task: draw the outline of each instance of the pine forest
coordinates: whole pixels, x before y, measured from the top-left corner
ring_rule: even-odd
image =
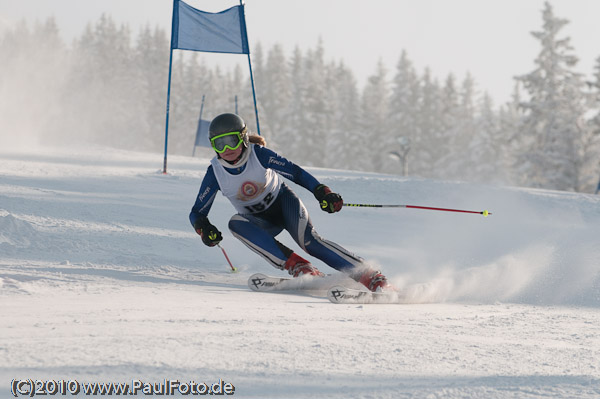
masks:
[[[436,77],[429,69],[417,70],[406,51],[399,50],[397,64],[391,69],[380,62],[365,83],[358,83],[350,66],[328,58],[321,41],[312,48],[285,49],[279,44],[267,49],[249,39],[262,135],[266,138],[269,147],[299,165],[354,170],[432,178],[593,193],[600,177],[600,53],[593,70],[586,76],[576,72],[577,53],[561,29],[570,22],[555,15],[550,2],[541,11],[541,24],[531,34],[539,42],[537,54],[531,54],[535,68],[515,77],[512,99],[499,105],[470,75]],[[91,23],[72,43],[65,43],[53,18],[32,24],[24,20],[20,25],[0,33],[0,127],[4,136],[36,131],[43,145],[78,141],[159,153],[163,150],[169,58],[169,32],[148,26],[133,34],[127,25],[117,25],[109,15]],[[250,78],[244,57],[232,70],[208,67],[204,60],[209,54],[174,51],[170,105],[169,154],[192,155],[202,98],[206,96],[202,118],[209,120],[220,113],[238,111],[254,133],[256,128]]]

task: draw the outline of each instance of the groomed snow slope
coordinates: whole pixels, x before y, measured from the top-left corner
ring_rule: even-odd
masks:
[[[209,159],[170,157],[169,175],[160,174],[161,155],[120,151],[104,148],[81,149],[0,150],[0,397],[9,397],[12,379],[77,380],[81,382],[159,382],[169,379],[212,383],[222,379],[236,386],[234,397],[255,398],[548,398],[600,398],[600,196],[435,181],[323,169],[308,169],[350,202],[424,205],[490,211],[490,216],[416,210],[348,208],[333,216],[320,211],[311,193],[290,183],[306,204],[318,232],[379,266],[395,285],[408,291],[418,305],[333,305],[319,293],[252,293],[245,280],[253,273],[281,274],[235,240],[225,228],[234,208],[219,194],[209,217],[224,232],[223,246],[241,272],[232,275],[220,250],[205,247],[189,225],[188,216]],[[319,268],[332,273],[331,283],[352,283],[313,258]],[[284,233],[280,236],[291,248],[298,248]]]

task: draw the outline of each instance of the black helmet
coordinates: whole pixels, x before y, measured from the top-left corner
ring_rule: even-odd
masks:
[[[242,138],[244,146],[248,147],[249,138],[248,137],[248,131],[244,120],[238,115],[231,113],[225,113],[219,115],[212,120],[209,127],[209,140],[221,134],[232,132],[240,132],[240,137]]]

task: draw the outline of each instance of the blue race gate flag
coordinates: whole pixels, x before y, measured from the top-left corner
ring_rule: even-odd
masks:
[[[247,54],[253,96],[257,131],[260,136],[260,128],[256,96],[245,21],[244,5],[235,6],[217,13],[206,12],[193,8],[181,0],[173,0],[173,8],[169,72],[167,95],[163,173],[167,174],[167,158],[171,80],[173,57],[173,50],[178,49],[205,52],[240,54]],[[197,139],[202,146],[204,140],[197,135]]]
[[[212,147],[209,139],[209,131],[210,121],[200,119],[198,124],[195,142],[195,146]]]
[[[175,0],[174,5],[171,44],[171,49],[177,49],[208,52],[242,54],[249,54],[249,49],[244,14],[243,5],[235,6],[221,12],[213,13],[202,11],[194,8],[180,0]]]

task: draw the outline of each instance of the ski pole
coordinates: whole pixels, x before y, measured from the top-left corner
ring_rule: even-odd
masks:
[[[392,205],[370,204],[358,204],[344,203],[343,206],[354,207],[360,207],[383,208],[404,208],[419,209],[440,211],[453,212],[467,213],[480,214],[486,217],[492,213],[486,210],[482,211],[475,211],[454,209],[444,208],[430,207],[410,205]]]
[[[229,258],[224,248],[219,244],[216,245],[221,249],[221,250],[231,268],[231,271],[234,273],[238,271],[238,269],[232,265],[232,263]]]

